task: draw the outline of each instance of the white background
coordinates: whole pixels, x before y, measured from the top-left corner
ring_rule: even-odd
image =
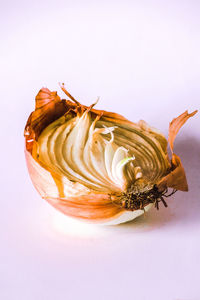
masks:
[[[98,227],[70,221],[43,201],[33,187],[26,168],[23,151],[24,147],[23,129],[29,114],[34,109],[34,98],[41,87],[45,86],[52,90],[58,90],[60,96],[65,97],[59,89],[58,82],[65,82],[67,88],[74,97],[87,106],[101,96],[97,108],[118,112],[133,121],[143,119],[161,130],[167,137],[168,125],[171,120],[187,109],[191,110],[200,109],[200,1],[167,1],[40,1],[36,1],[11,1],[1,2],[0,30],[1,34],[0,62],[1,96],[1,169],[0,244],[0,299],[40,300],[87,299],[182,300],[200,300],[200,181],[199,177],[200,161],[200,124],[199,113],[184,126],[176,139],[175,151],[181,158],[186,171],[190,190],[188,193],[178,192],[168,202],[169,208],[161,208],[158,213],[154,208],[147,216],[129,224],[113,227]]]

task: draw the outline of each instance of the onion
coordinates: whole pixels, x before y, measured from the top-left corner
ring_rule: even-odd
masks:
[[[159,201],[167,206],[164,197],[169,196],[166,189],[173,188],[172,194],[177,190],[188,191],[188,186],[184,170],[179,157],[173,153],[173,146],[176,135],[181,127],[196,111],[190,114],[186,111],[170,123],[168,139],[172,155],[171,162],[167,153],[167,140],[161,132],[150,126],[144,121],[133,123],[118,114],[97,110],[93,108],[96,103],[88,107],[81,104],[70,95],[62,84],[62,89],[71,100],[61,100],[56,92],[52,92],[46,88],[42,88],[36,97],[35,111],[29,116],[24,133],[26,142],[25,153],[29,173],[33,183],[40,195],[56,208],[65,214],[89,222],[107,224],[117,224],[131,220],[142,214],[154,205],[159,209]]]

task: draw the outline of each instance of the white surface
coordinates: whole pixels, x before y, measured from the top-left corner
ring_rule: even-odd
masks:
[[[129,224],[106,228],[77,223],[66,218],[42,200],[32,186],[26,169],[23,151],[23,129],[27,118],[34,106],[34,96],[43,85],[52,90],[59,90],[58,82],[63,81],[74,97],[86,104],[91,104],[100,95],[99,108],[118,112],[135,122],[141,118],[161,130],[167,135],[169,121],[187,109],[191,111],[200,108],[200,21],[199,17],[200,1],[143,1],[95,1],[91,2],[63,1],[54,2],[36,1],[9,1],[1,4],[0,28],[2,33],[0,54],[1,70],[1,195],[0,230],[0,299],[41,300],[83,299],[188,300],[200,300],[199,278],[200,260],[200,182],[199,178],[200,156],[199,114],[189,121],[182,129],[175,143],[175,152],[181,157],[187,174],[190,191],[186,193],[178,192],[168,202],[169,208],[161,208],[159,212],[153,209],[147,215]]]

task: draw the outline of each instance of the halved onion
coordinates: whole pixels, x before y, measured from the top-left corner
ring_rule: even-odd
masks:
[[[41,89],[36,97],[36,105],[27,122],[25,129],[26,146],[25,151],[29,172],[34,185],[42,197],[66,215],[90,222],[106,224],[116,224],[131,220],[147,211],[154,204],[158,209],[160,200],[166,205],[164,198],[168,188],[185,191],[188,189],[185,173],[179,157],[173,153],[173,145],[176,134],[189,117],[193,116],[197,111],[190,114],[186,111],[170,123],[169,132],[169,142],[173,160],[170,161],[167,152],[167,141],[162,133],[145,122],[132,123],[120,115],[94,109],[92,104],[89,108],[82,105],[67,92],[63,84],[62,89],[72,101],[60,99],[56,92],[51,92],[45,88]]]

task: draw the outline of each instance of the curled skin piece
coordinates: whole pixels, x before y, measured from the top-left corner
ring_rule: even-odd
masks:
[[[117,224],[131,220],[147,211],[153,204],[159,209],[159,201],[167,206],[164,198],[168,188],[184,191],[188,190],[186,176],[180,159],[173,151],[173,146],[176,135],[184,123],[198,111],[190,114],[186,111],[170,123],[168,140],[172,155],[171,162],[167,153],[167,141],[162,133],[149,125],[144,121],[133,123],[117,114],[94,109],[94,104],[88,107],[81,104],[68,93],[62,84],[62,89],[70,100],[61,100],[56,91],[52,92],[46,88],[42,88],[36,97],[35,110],[29,117],[25,129],[25,155],[30,176],[34,185],[42,197],[59,210],[68,216],[95,223],[108,224]]]

